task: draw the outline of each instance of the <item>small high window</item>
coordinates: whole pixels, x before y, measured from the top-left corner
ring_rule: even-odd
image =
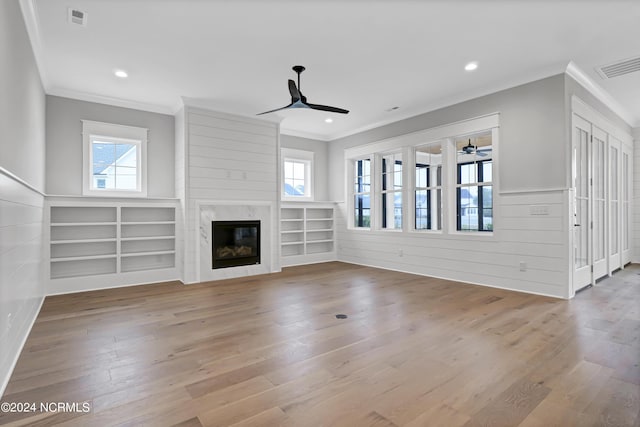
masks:
[[[99,195],[109,197],[146,197],[146,155],[147,129],[120,125],[88,121],[83,121],[83,147],[84,166],[83,195]]]
[[[307,151],[283,148],[282,151],[282,200],[313,200],[313,152]]]

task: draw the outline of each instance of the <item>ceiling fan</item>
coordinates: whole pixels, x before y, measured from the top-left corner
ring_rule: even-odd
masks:
[[[492,150],[491,147],[484,149],[478,149],[478,147],[471,144],[471,139],[469,139],[467,145],[463,147],[462,147],[460,151],[457,152],[460,154],[474,154],[474,152],[477,156],[482,157],[487,156],[486,152],[490,152]]]
[[[257,115],[261,115],[286,109],[302,108],[326,111],[335,113],[348,114],[350,111],[340,108],[316,104],[314,104],[307,102],[307,98],[301,93],[300,78],[300,74],[305,70],[305,66],[297,65],[291,68],[297,73],[298,85],[293,80],[289,79],[288,82],[289,91],[291,95],[291,103],[288,105],[283,107],[257,114]]]

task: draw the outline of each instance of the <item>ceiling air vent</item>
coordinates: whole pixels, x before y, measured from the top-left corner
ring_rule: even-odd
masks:
[[[596,70],[600,76],[604,79],[609,79],[631,73],[640,71],[640,57],[633,58],[620,61],[607,65],[596,68]]]
[[[68,10],[68,21],[73,24],[81,25],[86,27],[87,21],[87,13],[76,9],[70,8]]]

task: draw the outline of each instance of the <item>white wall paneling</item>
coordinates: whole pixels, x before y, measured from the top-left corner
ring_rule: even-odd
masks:
[[[227,268],[225,273],[203,272],[200,260],[201,252],[201,214],[221,215],[228,219],[229,212],[221,213],[225,209],[235,209],[228,206],[240,205],[259,210],[266,205],[276,207],[278,200],[278,182],[279,136],[278,125],[269,122],[207,110],[186,105],[178,114],[176,120],[176,182],[177,194],[183,206],[183,217],[185,221],[184,258],[181,265],[183,282],[189,283],[226,277],[276,271],[280,270],[278,240],[278,210],[270,207],[268,217],[263,218],[272,225],[263,228],[271,234],[266,241],[274,243],[267,246],[268,252],[261,254],[267,263],[257,270],[240,267]]]
[[[0,396],[5,388],[17,359],[40,309],[44,298],[43,251],[43,229],[44,195],[20,181],[0,167],[0,253]]]
[[[45,96],[37,63],[33,53],[21,11],[21,4],[17,1],[2,1],[0,5],[0,116],[0,398],[4,391],[24,343],[38,314],[45,292],[43,270],[43,225],[45,178]]]

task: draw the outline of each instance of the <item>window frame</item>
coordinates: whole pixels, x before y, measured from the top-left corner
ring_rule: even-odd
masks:
[[[314,185],[314,152],[310,151],[285,148],[281,148],[280,177],[280,193],[282,201],[291,202],[300,201],[305,202],[314,201],[315,196]],[[285,162],[295,162],[305,164],[305,194],[300,196],[287,195],[285,192]]]
[[[83,173],[82,192],[83,196],[112,197],[147,197],[147,158],[148,128],[130,126],[86,120],[82,120],[83,160]],[[103,142],[114,143],[122,142],[136,145],[137,149],[136,158],[136,190],[114,189],[103,189],[93,186],[93,147],[94,139],[103,139]]]
[[[375,202],[374,197],[374,191],[375,169],[375,157],[372,155],[367,155],[352,159],[348,162],[349,166],[349,192],[348,192],[350,200],[349,205],[349,219],[348,223],[350,229],[359,230],[369,230],[373,229],[374,217],[373,215]],[[356,207],[355,200],[358,195],[369,195],[369,226],[361,226],[356,224],[355,217]],[[356,165],[358,161],[369,160],[369,192],[359,192],[355,190],[356,180],[360,175],[356,172]]]
[[[495,207],[500,206],[499,151],[500,113],[489,114],[390,138],[344,149],[345,181],[345,201],[349,214],[346,228],[351,231],[370,231],[375,233],[390,230],[380,228],[379,219],[381,206],[379,200],[371,200],[371,227],[356,227],[355,220],[355,161],[366,158],[371,160],[372,172],[371,197],[377,197],[381,184],[377,170],[380,166],[379,157],[387,153],[401,151],[403,155],[403,162],[411,167],[404,167],[403,206],[403,228],[393,231],[411,234],[430,234],[433,238],[472,239],[494,239],[500,224],[500,219]],[[492,202],[493,216],[492,230],[482,231],[473,231],[457,230],[456,176],[457,172],[456,139],[486,133],[491,134],[492,156]],[[441,230],[416,229],[415,179],[415,149],[432,143],[440,143],[442,152],[441,191],[442,201]]]
[[[493,204],[493,181],[484,181],[484,164],[491,161],[491,174],[493,180],[493,168],[494,162],[493,157],[485,160],[472,161],[461,163],[456,162],[456,179],[455,192],[456,214],[456,232],[471,233],[477,232],[488,233],[493,232],[493,215],[494,211]],[[477,187],[477,191],[478,195],[477,204],[478,229],[462,229],[460,196],[461,190],[470,187]],[[482,190],[485,187],[491,187],[492,197],[492,205],[491,209],[492,213],[492,229],[484,229],[484,194]],[[461,167],[466,165],[475,165],[475,169],[476,182],[461,184]]]
[[[445,182],[447,170],[447,163],[445,154],[447,142],[446,140],[438,140],[410,147],[413,153],[411,185],[410,189],[412,202],[412,220],[411,231],[422,233],[436,233],[441,234],[444,228],[445,214]],[[426,167],[427,171],[426,178],[426,186],[420,187],[417,185],[418,151],[421,148],[440,145],[440,164],[435,166],[435,173],[432,169],[434,164],[419,164]],[[427,191],[427,228],[417,228],[417,206],[416,201],[418,191]],[[433,222],[433,212],[430,210],[434,207],[432,198],[435,192],[436,203],[438,199],[438,191],[440,191],[440,206],[435,207],[439,215],[439,221],[440,228],[432,228]],[[440,184],[437,183],[438,173],[438,166],[440,169]],[[432,173],[435,175],[436,179],[432,181]]]
[[[406,223],[405,198],[405,167],[406,161],[403,149],[390,152],[382,153],[374,157],[379,158],[379,172],[373,182],[378,182],[377,179],[379,179],[380,184],[372,197],[376,200],[375,204],[380,206],[380,210],[378,219],[379,229],[383,231],[402,231]],[[397,193],[400,193],[401,201],[401,223],[399,227],[395,227],[395,195],[393,198],[394,202],[391,208],[393,213],[392,217],[394,222],[392,227],[387,227],[388,219],[388,195]],[[402,183],[399,190],[395,187],[395,178],[397,171],[395,171],[395,165],[398,164],[398,160],[394,160],[394,170],[390,172],[385,170],[385,158],[392,156],[394,157],[398,156],[401,167],[400,174]],[[390,178],[392,189],[386,188],[390,183],[385,181],[385,177]],[[370,213],[375,215],[375,212]]]

